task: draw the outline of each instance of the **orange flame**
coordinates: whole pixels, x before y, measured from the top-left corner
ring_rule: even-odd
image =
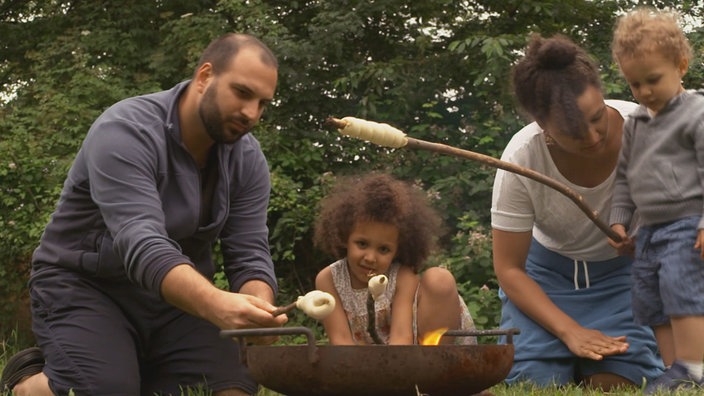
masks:
[[[420,345],[438,345],[441,339],[444,334],[449,328],[440,328],[435,330],[428,332],[424,335],[420,341]]]

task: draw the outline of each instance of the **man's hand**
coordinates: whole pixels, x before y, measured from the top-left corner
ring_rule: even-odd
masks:
[[[222,329],[258,328],[269,327],[279,327],[288,321],[285,315],[274,317],[271,313],[277,308],[269,302],[258,297],[241,293],[235,293],[219,290],[220,294],[213,303],[213,322]]]
[[[270,286],[266,282],[258,280],[250,280],[252,281],[245,282],[240,289],[240,293],[258,297],[272,304],[274,303],[274,293]],[[277,336],[264,336],[260,337],[247,337],[247,342],[259,345],[269,345],[277,341],[280,338]],[[284,324],[288,319],[286,315],[279,315],[278,320],[284,319]],[[267,327],[277,327],[281,325],[264,326]]]
[[[258,297],[272,304],[274,303],[274,293],[270,286],[266,282],[259,280],[250,280],[243,284],[238,292],[244,294],[246,294]]]
[[[271,314],[275,309],[271,302],[257,296],[241,293],[234,293],[219,289],[188,264],[183,264],[175,267],[170,270],[162,281],[161,290],[163,298],[168,302],[186,312],[209,321],[221,329],[259,328],[264,327],[279,327],[286,323],[288,319],[285,315],[275,317]],[[241,290],[262,295],[269,300],[273,300],[273,292],[269,286],[260,281],[251,281],[244,284]]]

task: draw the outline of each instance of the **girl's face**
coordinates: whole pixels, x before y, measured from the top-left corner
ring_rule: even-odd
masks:
[[[671,99],[683,91],[681,80],[688,68],[688,60],[684,57],[678,64],[654,51],[645,56],[631,57],[620,59],[619,64],[622,73],[630,87],[634,97],[640,104],[644,105],[655,113],[659,112],[667,103]]]
[[[620,134],[610,133],[609,126],[609,109],[606,105],[602,93],[599,88],[592,86],[588,86],[582,94],[577,99],[577,106],[581,111],[588,128],[584,135],[577,137],[565,131],[561,131],[550,119],[542,126],[545,132],[554,142],[560,149],[570,154],[586,157],[597,157],[602,155],[611,145],[613,139],[620,138]]]
[[[347,258],[351,279],[352,287],[356,289],[367,288],[369,276],[380,274],[386,274],[396,255],[398,247],[398,228],[391,224],[372,221],[357,221],[354,226],[347,242]]]

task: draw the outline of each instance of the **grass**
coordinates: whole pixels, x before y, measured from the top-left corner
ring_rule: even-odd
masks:
[[[640,388],[627,387],[616,389],[610,392],[606,392],[588,389],[576,386],[539,388],[531,385],[516,385],[510,386],[503,384],[499,384],[489,389],[495,396],[584,396],[610,395],[637,396],[643,395]],[[671,392],[659,393],[658,396],[685,396],[704,395],[704,389],[694,389]],[[284,396],[282,394],[266,389],[261,389],[256,396]],[[441,395],[427,395],[423,394],[417,396],[443,396]]]
[[[558,387],[540,388],[526,384],[509,386],[505,384],[498,384],[488,390],[496,396],[586,396],[609,395],[642,395],[642,390],[639,388],[623,388],[614,390],[610,392],[603,392],[575,386]],[[16,336],[7,341],[0,342],[0,370],[5,367],[5,363],[19,348]],[[673,392],[662,393],[661,396],[685,396],[704,395],[704,389],[685,390]],[[182,392],[182,396],[211,396],[210,392],[198,389],[190,389]],[[272,390],[261,387],[256,396],[286,396]],[[443,396],[441,395],[408,395],[411,396]]]

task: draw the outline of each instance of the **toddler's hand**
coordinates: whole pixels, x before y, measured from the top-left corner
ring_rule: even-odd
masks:
[[[619,255],[624,256],[628,256],[633,257],[635,250],[635,243],[627,234],[625,228],[622,224],[613,224],[611,227],[612,230],[621,237],[621,241],[617,242],[609,238],[608,241],[611,246],[616,249]]]
[[[701,258],[704,259],[704,248],[703,250],[704,244],[704,229],[699,229],[698,232],[697,239],[694,246],[695,249],[700,249],[701,253],[700,254]]]

